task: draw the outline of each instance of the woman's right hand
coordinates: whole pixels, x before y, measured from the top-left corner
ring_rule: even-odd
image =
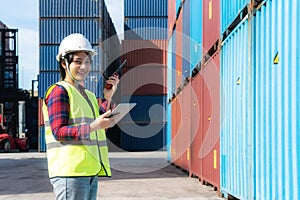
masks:
[[[110,128],[112,123],[112,119],[111,118],[107,118],[107,115],[108,117],[111,113],[111,110],[106,111],[104,114],[103,114],[96,118],[90,125],[90,132],[92,132],[97,130]]]

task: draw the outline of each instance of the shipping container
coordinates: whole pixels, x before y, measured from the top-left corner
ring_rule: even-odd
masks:
[[[182,136],[180,140],[176,140],[178,141],[177,146],[178,150],[181,154],[181,167],[185,170],[187,170],[190,174],[191,170],[191,153],[190,149],[192,141],[191,134],[191,120],[195,120],[191,118],[191,92],[192,94],[191,88],[191,84],[190,82],[183,88],[182,93],[182,103],[180,107],[182,116],[181,117],[182,129],[181,136]]]
[[[176,9],[176,14],[178,15],[180,11],[179,9],[180,9],[182,5],[182,1],[184,0],[176,0],[176,8],[175,11]],[[175,0],[172,0],[174,1],[175,1]]]
[[[124,3],[124,16],[127,17],[151,17],[164,16],[168,16],[168,0],[125,0]]]
[[[132,67],[147,64],[160,64],[166,67],[167,63],[167,41],[165,40],[123,40],[122,43],[122,59],[127,61],[125,66]]]
[[[220,190],[220,128],[220,56],[218,51],[212,57],[202,68],[200,72],[200,77],[201,75],[203,80],[202,89],[202,93],[195,96],[202,96],[202,104],[200,104],[200,119],[202,120],[201,139],[200,147],[199,152],[191,152],[197,154],[202,161],[202,173],[200,178],[203,183],[208,183],[212,185],[217,189]]]
[[[41,45],[39,50],[40,52],[40,60],[39,58],[40,66],[40,70],[41,72],[54,71],[58,71],[59,69],[59,65],[56,59],[56,54],[57,56],[58,52],[59,45]],[[93,46],[94,50],[95,49],[98,54],[99,55],[94,56],[93,59],[91,70],[94,71],[98,71],[103,69],[100,68],[101,62],[102,64],[101,60],[103,56],[102,54],[106,52],[101,51],[99,47],[100,46]]]
[[[202,0],[190,0],[190,55],[191,71],[198,65],[201,60],[202,56],[202,30],[202,22],[202,15],[203,11],[202,6]]]
[[[220,17],[221,17],[220,21],[221,29],[221,33],[224,33],[226,30],[231,24],[235,19],[235,18],[239,17],[239,15],[245,7],[247,7],[251,0],[221,0],[220,3]]]
[[[129,95],[131,96],[122,96],[121,98],[121,102],[126,103],[136,103],[136,106],[120,121],[123,123],[130,123],[134,122],[139,123],[166,123],[166,96],[133,96]]]
[[[220,86],[223,90],[224,97],[221,98],[221,117],[220,149],[221,167],[221,192],[229,194],[240,199],[254,199],[253,195],[254,185],[253,172],[254,174],[253,155],[253,123],[252,121],[254,116],[253,109],[254,104],[253,99],[253,89],[251,85],[252,74],[248,63],[249,57],[249,45],[248,41],[249,37],[248,21],[244,20],[228,37],[223,43],[221,54],[221,79],[222,81]]]
[[[121,94],[124,95],[167,95],[167,70],[166,66],[164,66],[157,64],[147,64],[131,68],[123,68],[122,76],[120,79],[119,85],[121,86]]]
[[[39,96],[40,98],[44,98],[46,92],[48,88],[48,87],[57,82],[60,80],[60,73],[58,72],[41,72],[39,76]],[[103,77],[102,77],[100,72],[90,72],[83,84],[89,90],[93,92],[96,96],[97,97],[102,97],[103,86],[102,81]]]
[[[46,152],[47,149],[45,135],[45,126],[40,126],[39,129],[39,141],[38,148],[39,152]]]
[[[40,0],[39,7],[40,18],[41,17],[53,18],[62,17],[101,17],[102,12],[102,4],[101,6],[102,1],[80,0],[67,0],[63,1],[51,0]]]
[[[168,39],[169,39],[173,31],[173,28],[175,24],[176,20],[176,1],[172,0],[168,0]]]
[[[176,38],[176,47],[175,51],[176,55],[176,84],[175,88],[177,89],[183,82],[182,65],[183,44],[183,23],[182,19],[183,17],[182,13],[184,12],[180,12],[176,25],[176,28],[174,33]]]
[[[171,143],[172,127],[172,105],[173,104],[169,103],[167,105],[167,119],[166,124],[167,122],[166,129],[166,143],[167,159],[170,163],[172,159],[171,148]]]
[[[192,67],[190,61],[190,0],[185,0],[182,7],[182,13],[183,27],[182,34],[183,32],[182,41],[182,65],[182,81],[184,81],[186,77],[190,77],[191,75],[191,69]]]
[[[215,43],[219,38],[220,36],[220,1],[210,0],[203,0],[203,54],[205,55],[208,51]]]
[[[43,112],[43,105],[44,99],[40,98],[38,100],[38,126],[41,127],[39,126],[43,126],[45,125],[44,121]]]
[[[253,149],[255,166],[254,175],[254,199],[300,199],[300,138],[299,132],[300,112],[299,96],[300,92],[300,61],[299,57],[300,25],[299,13],[300,5],[299,1],[294,0],[290,1],[281,1],[269,0],[259,10],[252,19],[251,23],[253,33],[252,52],[254,60],[251,71],[253,78],[254,117],[255,121],[253,127],[254,141]]]
[[[84,35],[90,42],[93,45],[99,45],[99,42],[102,40],[101,35],[102,24],[100,19],[72,19],[74,18],[66,19],[53,19],[49,18],[51,19],[41,19],[40,22],[40,44],[50,44],[48,45],[54,44],[59,45],[62,39],[68,35],[72,33],[80,33]]]
[[[172,102],[172,125],[171,144],[171,155],[172,163],[180,167],[182,166],[182,158],[181,156],[183,153],[181,149],[180,143],[183,139],[185,135],[183,134],[182,125],[182,108],[181,110],[182,104],[182,93],[179,93],[176,97]]]
[[[60,73],[58,72],[43,72],[39,74],[38,84],[38,88],[39,94],[38,93],[39,98],[44,98],[46,92],[48,88],[48,87],[57,82],[60,80]]]
[[[121,130],[121,148],[126,151],[150,151],[165,150],[166,125],[166,123],[121,123],[119,126]]]
[[[125,18],[124,21],[124,28],[125,34],[124,36],[125,40],[166,40],[167,38],[168,17],[167,16],[164,16],[160,17],[143,17]]]
[[[203,120],[201,120],[200,116],[202,112],[200,108],[203,108],[203,97],[204,89],[204,81],[202,76],[201,76],[199,72],[191,81],[191,83],[192,91],[196,94],[191,97],[191,103],[192,107],[191,112],[191,116],[193,120],[191,120],[192,139],[191,150],[191,169],[190,173],[195,176],[197,176],[201,180],[203,167],[202,168],[203,159],[201,159],[199,155],[200,151],[201,145],[203,142],[202,132],[203,128]]]

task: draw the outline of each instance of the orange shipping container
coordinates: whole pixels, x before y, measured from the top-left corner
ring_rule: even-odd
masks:
[[[43,103],[44,99],[39,98],[38,101],[38,126],[44,126],[43,109],[41,108],[43,107]]]

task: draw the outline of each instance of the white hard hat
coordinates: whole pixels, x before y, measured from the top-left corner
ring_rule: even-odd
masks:
[[[60,45],[59,47],[59,51],[56,57],[57,60],[60,61],[60,58],[65,55],[72,52],[83,51],[88,52],[92,57],[96,55],[97,55],[97,53],[92,47],[90,43],[84,35],[78,33],[74,33],[69,35],[62,40]]]

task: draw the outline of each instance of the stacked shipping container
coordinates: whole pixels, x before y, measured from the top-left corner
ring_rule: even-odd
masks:
[[[300,161],[299,147],[300,142],[298,121],[300,117],[299,105],[297,101],[299,94],[299,71],[297,67],[300,63],[296,53],[298,49],[300,25],[296,10],[300,8],[300,3],[294,0],[286,1],[273,0],[259,1],[223,1],[203,0],[203,20],[196,20],[196,24],[202,23],[203,37],[203,54],[202,59],[195,59],[191,49],[190,54],[192,59],[198,60],[191,63],[202,67],[194,70],[191,77],[179,85],[173,81],[176,77],[168,71],[168,88],[176,88],[168,93],[168,119],[173,123],[168,125],[167,134],[171,142],[171,148],[168,148],[168,159],[179,166],[198,176],[202,181],[210,183],[223,193],[226,197],[231,196],[241,199],[299,199]],[[186,69],[185,63],[178,60],[174,61],[174,52],[181,52],[181,46],[176,44],[181,40],[174,42],[173,38],[177,28],[182,26],[184,30],[188,23],[197,18],[185,18],[185,5],[189,0],[185,0],[180,7],[176,23],[168,26],[175,28],[169,38],[168,47],[168,69]],[[183,16],[182,25],[177,26],[180,21],[181,11]],[[186,138],[190,139],[190,145],[186,143]],[[194,108],[196,104],[199,108],[199,112]],[[190,29],[190,35],[196,34]],[[199,60],[203,60],[200,66]],[[183,139],[178,142],[177,138]],[[186,119],[190,119],[190,124]]]
[[[55,58],[60,43],[63,38],[72,33],[80,33],[86,36],[98,53],[93,60],[93,66],[90,73],[85,82],[85,87],[95,93],[98,98],[102,96],[103,83],[104,81],[101,75],[102,72],[107,73],[114,70],[118,65],[118,58],[120,54],[120,46],[118,37],[116,36],[116,32],[110,17],[103,0],[99,1],[79,0],[69,1],[40,0],[40,62],[39,89],[39,98],[42,100],[48,87],[59,80],[60,75],[59,74],[58,64]],[[45,145],[44,138],[40,136],[40,149],[41,151],[45,150]],[[41,116],[42,109],[38,108]],[[38,120],[41,121],[41,130],[43,125],[42,120]]]
[[[126,150],[133,151],[146,150],[156,150],[163,149],[165,145],[166,119],[167,78],[167,63],[166,59],[167,45],[167,37],[168,15],[167,10],[168,4],[168,0],[124,0],[124,23],[125,39],[122,43],[122,59],[127,60],[126,65],[122,71],[123,74],[120,80],[121,90],[121,98],[122,102],[135,102],[137,105],[128,116],[123,119],[119,126],[121,129],[121,147]],[[159,112],[159,114],[154,114],[154,112]]]

